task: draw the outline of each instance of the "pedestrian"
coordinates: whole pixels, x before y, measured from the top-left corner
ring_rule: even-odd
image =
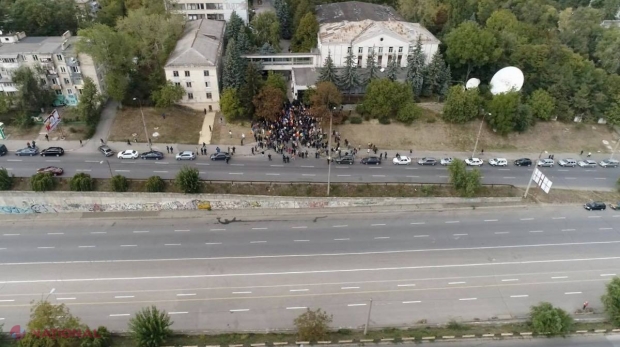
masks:
[[[206,108],[203,110],[205,115],[207,114],[207,112]]]
[[[384,157],[387,161],[387,155],[388,157],[387,152],[384,153]]]
[[[481,154],[484,154],[484,149],[481,149]]]
[[[128,138],[127,140],[127,144],[131,146],[131,142]]]
[[[383,159],[383,153],[380,153],[380,159],[379,157],[380,160]]]
[[[170,146],[170,153],[173,154],[173,148],[174,147]]]
[[[220,146],[216,147],[216,153],[220,153],[220,148],[218,147]]]
[[[252,156],[253,155],[255,154],[255,150],[253,146],[251,149]]]
[[[209,131],[212,132],[212,128],[210,124],[209,127]]]
[[[244,139],[242,138],[240,142],[240,145],[243,146],[244,144]]]
[[[83,144],[82,142],[82,139],[79,140],[80,146],[81,148]]]
[[[367,154],[370,154],[370,148],[367,149]]]
[[[229,130],[229,137],[232,138],[232,132],[233,131]]]
[[[234,145],[232,148],[232,153],[234,156],[236,148]]]
[[[203,142],[202,147],[205,148],[206,148],[206,144],[207,143]]]
[[[197,155],[198,151],[198,146],[196,146],[195,148],[196,150],[195,152]]]
[[[582,310],[586,310],[587,306],[588,308],[589,302],[587,301],[585,301],[583,304]]]
[[[100,139],[101,144],[103,145],[104,144],[104,140],[102,139]]]
[[[410,149],[410,156],[412,153],[412,149]]]
[[[268,160],[271,161],[272,159],[271,154],[268,154]]]
[[[591,152],[588,152],[587,157],[591,157]]]
[[[225,162],[226,160],[227,165],[229,162],[230,158],[231,157],[227,156]]]
[[[162,117],[165,121],[166,114],[165,116],[165,113],[162,113]]]
[[[49,141],[49,137],[48,134],[45,134],[45,138],[48,142]]]
[[[220,124],[224,123],[223,122],[223,118],[221,116],[220,118]]]
[[[245,134],[243,132],[241,135],[242,140],[246,139],[245,138]]]
[[[231,149],[229,146],[227,152],[228,153],[232,152],[231,151]]]
[[[582,150],[581,149],[580,156],[582,156],[584,151]]]
[[[168,146],[166,146],[167,153],[170,153],[170,147]]]
[[[35,148],[36,148],[36,143],[33,139],[32,143],[32,147]]]
[[[30,148],[31,148],[31,146],[30,142],[27,142],[27,147]]]

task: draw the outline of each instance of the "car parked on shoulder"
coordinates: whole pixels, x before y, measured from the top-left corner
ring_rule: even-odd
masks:
[[[33,156],[38,154],[39,152],[39,151],[38,147],[26,147],[28,148],[24,148],[17,150],[15,154],[18,156]]]
[[[164,158],[164,154],[162,152],[158,151],[147,151],[149,152],[145,152],[140,155],[140,158],[146,160],[148,159],[153,160],[159,160]]]
[[[101,145],[103,146],[99,146],[98,149],[104,156],[109,157],[113,155],[114,155],[114,153],[109,146],[105,145]]]
[[[118,153],[117,157],[120,159],[134,159],[138,158],[139,154],[136,150],[126,150]]]
[[[196,159],[196,154],[192,151],[183,151],[178,153],[175,155],[176,160],[192,160]]]
[[[38,169],[37,172],[38,173],[49,173],[55,176],[62,175],[64,171],[63,169],[58,167],[53,166],[49,166],[47,167]]]
[[[578,162],[578,166],[588,168],[596,167],[597,165],[597,163],[593,160],[583,160]]]
[[[507,166],[508,164],[507,159],[503,158],[491,158],[488,163],[492,166]]]
[[[606,204],[603,202],[597,201],[593,201],[585,204],[584,207],[587,210],[593,211],[594,210],[605,210],[606,208]]]
[[[467,166],[482,166],[484,161],[478,158],[468,158],[464,160]]]
[[[437,164],[437,160],[435,158],[429,157],[425,157],[418,160],[418,162],[419,165],[429,165],[434,166]]]
[[[618,167],[619,163],[620,163],[618,160],[612,159],[606,159],[608,160],[603,160],[598,164],[602,167],[606,167],[604,168],[611,167]]]
[[[537,162],[537,166],[540,167],[553,167],[555,163],[553,159],[546,158],[544,159],[539,159]]]
[[[42,150],[40,154],[42,156],[59,156],[64,155],[64,149],[60,147],[49,147],[49,148]]]
[[[394,165],[410,165],[412,159],[406,156],[399,156],[401,157],[396,157],[392,160]]]
[[[371,157],[366,157],[361,159],[360,163],[362,164],[371,165],[380,165],[381,163],[381,159],[375,156],[369,156]]]
[[[341,156],[335,159],[335,162],[338,164],[348,164],[350,165],[354,163],[354,157],[350,155],[344,155],[346,156]]]
[[[213,160],[225,160],[228,158],[230,158],[230,156],[228,153],[224,152],[218,152],[220,153],[215,153],[210,156],[210,159]]]
[[[574,167],[577,165],[577,161],[574,159],[570,158],[566,158],[558,161],[558,164],[562,167]]]
[[[610,207],[614,210],[620,210],[620,202],[614,204],[610,204]]]
[[[448,158],[442,158],[440,162],[441,165],[445,166],[450,165],[453,161],[454,159],[450,157],[446,157]]]
[[[527,158],[519,158],[514,161],[514,165],[517,166],[531,166],[532,164],[532,163],[531,159]]]
[[[2,144],[0,144],[0,156],[3,156],[7,154],[8,153],[8,149],[7,149],[6,145]]]

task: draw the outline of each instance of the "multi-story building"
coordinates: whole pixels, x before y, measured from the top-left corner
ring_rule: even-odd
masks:
[[[220,110],[219,103],[220,98],[219,85],[219,78],[221,71],[223,48],[223,40],[225,25],[224,21],[203,19],[187,22],[183,36],[179,40],[164,67],[166,79],[184,88],[186,93],[179,104],[201,110],[216,111]]]
[[[197,0],[174,0],[171,4],[171,10],[182,14],[189,20],[206,19],[215,20],[228,21],[233,11],[243,19],[246,24],[249,22],[248,4],[248,0],[212,0],[209,2],[196,2]]]
[[[24,65],[31,68],[38,73],[41,80],[57,94],[55,104],[76,105],[82,92],[84,77],[90,77],[93,81],[101,94],[105,96],[105,86],[103,82],[103,72],[101,68],[96,66],[92,58],[85,54],[76,52],[75,44],[79,38],[72,36],[68,30],[62,36],[54,37],[27,37],[24,32],[4,34],[0,32],[0,91],[9,94],[17,93],[17,87],[12,78],[13,72]]]

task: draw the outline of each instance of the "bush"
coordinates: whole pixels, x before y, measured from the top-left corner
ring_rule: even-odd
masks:
[[[299,316],[294,321],[294,325],[296,326],[298,333],[298,339],[301,341],[318,341],[323,339],[326,337],[329,330],[329,325],[332,321],[333,317],[320,309],[313,311],[307,308],[307,311]]]
[[[479,170],[475,169],[471,171],[467,171],[465,162],[456,158],[448,167],[450,181],[454,187],[462,196],[469,197],[474,196],[481,186],[481,174]]]
[[[417,119],[422,115],[422,109],[413,102],[409,102],[398,110],[396,118],[399,122],[406,124],[410,124]]]
[[[564,334],[570,332],[573,324],[573,319],[567,312],[559,308],[553,307],[551,303],[543,302],[536,306],[532,306],[530,310],[530,324],[534,332],[541,334],[547,334],[551,335]]]
[[[366,115],[369,113],[363,104],[358,104],[355,109],[356,113],[362,115]]]
[[[129,330],[138,347],[158,347],[163,345],[168,337],[172,334],[172,330],[170,328],[172,322],[168,314],[164,311],[160,311],[154,306],[144,308],[137,313],[135,317],[130,320],[129,325]]]
[[[350,118],[350,123],[353,124],[361,124],[363,121],[361,117],[357,116],[354,116]]]
[[[185,166],[180,170],[175,179],[175,183],[179,189],[185,193],[198,193],[200,190],[200,182],[199,171],[195,168]]]
[[[0,190],[9,190],[12,188],[13,184],[14,175],[10,175],[6,169],[2,168],[0,170]]]
[[[121,175],[117,175],[111,178],[111,185],[112,191],[117,192],[126,192],[128,188],[128,183],[127,178]]]
[[[69,184],[71,191],[92,191],[94,184],[93,180],[89,174],[83,173],[78,173],[71,178]]]
[[[147,192],[163,192],[165,189],[165,182],[161,177],[157,176],[152,176],[147,179],[145,187]]]
[[[607,315],[612,323],[616,326],[620,326],[620,278],[614,277],[606,286],[606,293],[600,298],[603,304]]]
[[[80,343],[80,347],[109,347],[111,344],[111,334],[106,327],[100,326],[96,329],[98,337],[90,337],[82,338],[82,342]]]
[[[53,189],[55,185],[55,182],[53,178],[51,173],[37,173],[31,177],[30,181],[31,189],[36,192],[43,192],[48,191]]]
[[[389,117],[387,116],[383,116],[379,118],[379,123],[382,124],[386,125],[391,123],[391,121]]]

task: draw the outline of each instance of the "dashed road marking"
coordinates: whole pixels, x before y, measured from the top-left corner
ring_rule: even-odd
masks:
[[[361,306],[365,306],[368,304],[364,303],[359,303],[361,304],[349,304],[346,306],[351,307]]]
[[[331,226],[334,228],[348,227],[348,225],[333,225],[335,226]]]
[[[460,284],[464,284],[467,282],[461,281],[457,282],[450,282],[447,284],[452,285]]]
[[[292,229],[305,229],[308,227],[306,226],[294,226],[296,227],[292,227]]]
[[[204,243],[207,245],[220,245],[223,243],[219,242],[212,242],[208,243]]]
[[[168,173],[168,171],[152,171],[155,173]]]
[[[371,224],[371,226],[384,226],[387,224]]]
[[[599,230],[611,230],[614,228],[608,227],[603,227],[599,228]]]
[[[304,292],[309,291],[309,289],[290,289],[289,292]]]
[[[446,221],[445,224],[451,224],[460,223],[460,221]]]
[[[514,298],[524,298],[530,296],[528,295],[512,295],[509,297]]]
[[[351,239],[349,238],[337,238],[339,239],[334,239],[334,241],[347,241]]]
[[[409,224],[413,225],[421,225],[426,223],[424,222],[413,222]]]
[[[563,294],[568,295],[582,294],[582,292],[566,292]]]
[[[406,304],[421,303],[421,301],[404,301],[401,303]]]
[[[459,299],[459,301],[470,301],[477,300],[477,298],[463,298]]]
[[[232,292],[232,294],[250,294],[253,292],[249,291],[241,291],[237,292]]]
[[[616,276],[615,272],[614,274],[602,274],[599,276],[604,277],[611,277]]]
[[[294,242],[308,242],[311,240],[294,240]]]
[[[130,170],[113,170],[116,172],[130,172]]]
[[[176,294],[177,297],[194,296],[196,296],[196,293],[179,293],[181,294]]]
[[[186,311],[179,311],[177,312],[168,312],[169,315],[187,314],[189,313]]]
[[[517,279],[503,279],[500,281],[505,282],[509,282],[520,281]]]
[[[541,233],[544,231],[540,230],[536,230],[532,231],[528,231],[531,233]]]
[[[341,290],[358,289],[360,289],[360,287],[354,286],[350,286],[348,287],[341,287]]]
[[[562,229],[561,231],[565,232],[568,231],[575,231],[575,229]]]
[[[414,284],[398,284],[397,287],[413,287],[417,285]]]
[[[230,175],[243,175],[243,173],[234,172],[232,173],[227,173]]]
[[[137,245],[120,245],[120,247],[137,247]]]
[[[55,232],[51,233],[47,233],[47,235],[64,235],[64,233],[62,232]]]
[[[490,219],[488,220],[484,220],[484,222],[496,222],[499,220],[495,219]]]
[[[519,220],[523,221],[534,220],[534,218],[522,218]]]
[[[349,177],[352,175],[336,175],[339,177]]]
[[[391,237],[375,237],[374,239],[376,240],[383,239],[388,239]]]
[[[287,310],[292,310],[303,309],[307,309],[307,307],[303,307],[299,306],[301,307],[286,307]]]
[[[53,249],[56,247],[50,246],[43,246],[39,247],[36,248],[40,249]]]
[[[251,241],[250,243],[252,244],[265,243],[268,241]]]
[[[569,277],[567,276],[554,276],[556,277],[551,277],[551,279],[565,279]]]
[[[567,217],[554,217],[551,219],[556,220],[564,219]]]
[[[503,234],[509,234],[509,232],[495,232],[494,234],[498,235]]]
[[[414,238],[420,238],[429,237],[429,235],[414,235]]]
[[[177,244],[164,244],[164,246],[181,246],[181,244],[179,243]]]
[[[148,233],[151,231],[139,230],[137,231],[133,231],[133,233]]]
[[[252,230],[266,230],[269,228],[265,227],[256,227],[252,228]]]
[[[264,175],[271,176],[278,176],[281,174],[277,173],[267,173]]]
[[[453,234],[453,236],[468,236],[468,234],[466,233],[462,233],[458,234]]]
[[[247,312],[251,310],[249,309],[233,309],[229,311],[232,313],[239,312]]]
[[[82,246],[78,246],[78,248],[94,248],[97,246],[91,245],[86,245]]]
[[[113,317],[119,317],[126,316],[130,316],[130,314],[128,313],[124,314],[111,314],[108,316]]]
[[[134,298],[136,297],[132,295],[129,295],[125,296],[116,296],[113,298],[118,299],[123,299]]]

